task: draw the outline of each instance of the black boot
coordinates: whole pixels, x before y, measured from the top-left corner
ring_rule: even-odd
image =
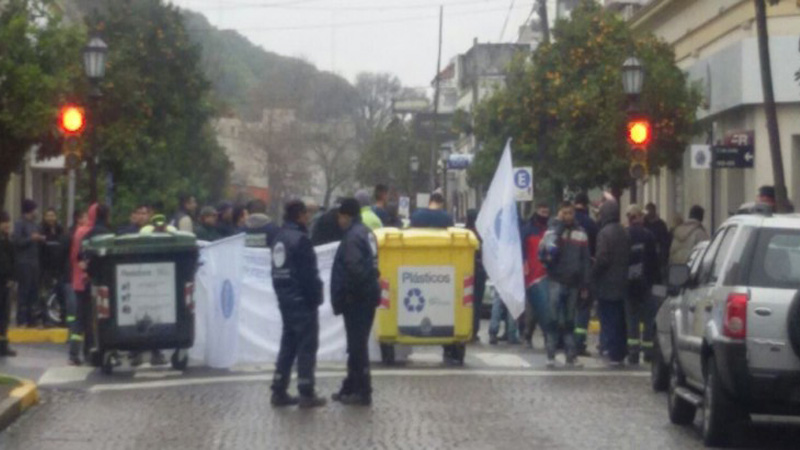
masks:
[[[0,357],[12,357],[17,356],[17,355],[16,351],[12,350],[9,346],[8,340],[4,340],[0,341]]]
[[[271,399],[271,405],[274,407],[284,407],[298,405],[301,401],[296,397],[291,396],[285,392],[273,392]]]

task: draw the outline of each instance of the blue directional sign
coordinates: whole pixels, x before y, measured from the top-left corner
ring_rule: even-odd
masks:
[[[520,167],[518,168],[514,168],[513,174],[514,178],[515,192],[516,201],[533,201],[533,171],[532,167]]]

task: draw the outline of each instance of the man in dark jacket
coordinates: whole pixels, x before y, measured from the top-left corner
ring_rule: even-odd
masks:
[[[670,250],[671,238],[667,224],[658,215],[655,203],[648,203],[645,208],[644,227],[652,233],[656,242],[656,249],[658,256],[659,272],[662,279],[666,278],[666,273],[668,269],[668,263]]]
[[[389,220],[388,210],[389,190],[388,186],[381,184],[375,185],[374,194],[375,202],[372,209],[376,216],[380,219],[384,226],[388,226],[387,224]]]
[[[454,226],[453,217],[445,210],[445,200],[443,195],[439,193],[433,193],[430,198],[429,204],[428,208],[420,208],[415,211],[411,218],[411,228],[446,228]]]
[[[628,295],[625,303],[628,356],[628,363],[634,365],[639,364],[640,351],[644,349],[647,360],[649,360],[649,352],[652,348],[653,338],[653,322],[655,318],[655,314],[651,292],[652,286],[660,281],[658,259],[655,236],[644,226],[644,213],[638,205],[631,205],[627,212],[627,216],[629,224],[628,231],[630,242],[630,250],[628,280]],[[640,341],[640,327],[643,322],[645,327],[645,334]]]
[[[571,203],[565,202],[560,206],[557,219],[553,220],[539,247],[540,259],[547,269],[549,288],[550,320],[546,340],[548,367],[553,368],[556,363],[555,358],[559,337],[559,329],[563,326],[563,332],[567,366],[577,368],[577,350],[574,337],[576,307],[579,299],[585,299],[588,295],[590,261],[588,235],[575,220],[575,209]]]
[[[482,243],[475,253],[474,261],[473,320],[473,342],[479,342],[478,334],[480,327],[480,321],[484,298],[487,278],[487,274],[483,265],[482,256]],[[470,209],[467,213],[467,219],[466,228],[473,232],[481,243],[481,238],[477,230],[476,223],[478,214],[478,210],[474,209]]]
[[[353,198],[343,199],[339,211],[339,224],[345,231],[345,235],[336,253],[332,270],[331,293],[333,310],[336,315],[343,314],[347,337],[348,373],[339,392],[333,395],[333,399],[342,403],[367,406],[371,405],[372,395],[371,380],[369,366],[368,341],[375,314],[380,298],[380,292],[377,247],[376,239],[372,231],[361,222],[360,203]]]
[[[319,276],[316,254],[307,233],[307,227],[310,217],[305,204],[298,199],[285,204],[285,224],[277,236],[272,251],[272,277],[274,289],[277,295],[283,324],[281,344],[272,385],[272,406],[279,407],[297,404],[302,408],[308,408],[324,406],[326,401],[316,395],[314,374],[318,344],[319,329],[318,308],[323,302],[323,284]],[[287,390],[291,377],[291,370],[296,358],[297,362],[299,400],[289,395]]]
[[[12,282],[14,273],[14,249],[10,239],[11,225],[10,215],[3,210],[0,214],[0,357],[16,356],[16,352],[10,349],[7,337],[7,333],[10,320],[10,308],[9,287]]]
[[[591,218],[589,210],[589,199],[587,193],[579,193],[575,199],[575,219],[580,226],[586,231],[589,241],[589,249],[590,257],[594,258],[596,250],[596,244],[598,229],[596,222]],[[588,332],[588,326],[591,318],[592,300],[591,291],[586,300],[580,300],[577,309],[576,318],[575,337],[578,354],[582,356],[590,356],[586,344]]]
[[[312,243],[316,246],[342,241],[344,233],[338,222],[338,209],[342,199],[340,198],[336,200],[336,205],[324,213],[315,221],[311,235]]]
[[[599,215],[601,229],[598,234],[596,255],[592,273],[598,302],[601,325],[605,349],[608,353],[611,367],[620,367],[626,355],[624,301],[628,293],[628,272],[630,245],[627,232],[620,223],[620,208],[616,200],[608,199],[601,207]]]
[[[249,214],[246,220],[246,228],[247,226],[245,241],[247,247],[264,248],[271,248],[280,229],[276,224],[274,224],[266,213],[267,207],[263,201],[257,199],[249,202],[247,208]]]
[[[201,209],[199,224],[195,228],[195,234],[197,239],[201,241],[212,242],[221,239],[222,237],[219,232],[217,225],[218,213],[214,207],[206,206]]]
[[[15,223],[12,240],[14,246],[16,271],[18,287],[18,297],[17,322],[19,326],[34,326],[44,319],[44,309],[39,296],[40,270],[40,247],[45,239],[35,221],[38,206],[33,200],[25,199],[22,204],[22,211],[23,217]]]

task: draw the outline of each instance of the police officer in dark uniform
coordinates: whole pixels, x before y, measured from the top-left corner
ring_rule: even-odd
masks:
[[[277,294],[283,323],[282,339],[272,386],[272,405],[276,407],[288,406],[298,404],[302,409],[324,406],[326,402],[324,398],[316,396],[314,386],[314,374],[318,344],[319,329],[318,308],[323,300],[323,284],[319,276],[316,255],[306,229],[310,218],[305,204],[299,200],[294,200],[285,205],[285,223],[276,237],[272,250],[272,276],[274,289]],[[300,399],[290,396],[287,391],[291,376],[291,368],[297,358],[298,384]]]
[[[633,365],[639,364],[640,352],[644,352],[645,359],[648,363],[652,353],[654,333],[654,321],[658,310],[651,292],[652,285],[660,283],[660,275],[658,262],[657,245],[655,237],[644,225],[644,211],[637,205],[631,205],[628,210],[627,215],[629,223],[628,231],[630,244],[628,287],[628,295],[625,301],[625,307],[627,331],[628,362]],[[640,325],[644,323],[644,333],[640,337]]]
[[[276,237],[280,230],[278,226],[272,222],[267,213],[267,206],[262,200],[256,199],[248,202],[247,209],[249,214],[245,222],[246,231],[245,242],[246,247],[257,248],[272,248]]]
[[[380,299],[380,291],[377,252],[377,241],[372,231],[361,222],[360,203],[352,198],[342,200],[338,217],[340,227],[346,231],[335,256],[332,272],[331,290],[333,311],[337,315],[343,314],[347,338],[348,373],[339,392],[333,395],[333,399],[344,404],[370,406],[372,401],[372,393],[368,349],[368,342],[377,307]]]

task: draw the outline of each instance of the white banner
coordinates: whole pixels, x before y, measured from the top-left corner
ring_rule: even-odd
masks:
[[[196,329],[195,344],[190,353],[191,358],[216,368],[228,368],[238,364],[274,363],[279,351],[282,326],[277,297],[272,287],[270,250],[262,248],[246,248],[244,234],[209,244],[201,250],[202,265],[196,277]],[[319,308],[320,333],[317,359],[321,361],[346,361],[346,337],[342,318],[333,315],[330,299],[330,282],[332,266],[338,243],[316,247],[320,275],[324,284],[325,303]],[[374,360],[381,360],[377,342],[373,339],[370,344],[370,357]]]
[[[515,191],[510,140],[509,138],[494,176],[484,203],[477,218],[476,227],[482,238],[483,262],[487,273],[501,298],[511,314],[516,318],[524,312],[525,300],[524,275],[522,265],[522,256]]]

